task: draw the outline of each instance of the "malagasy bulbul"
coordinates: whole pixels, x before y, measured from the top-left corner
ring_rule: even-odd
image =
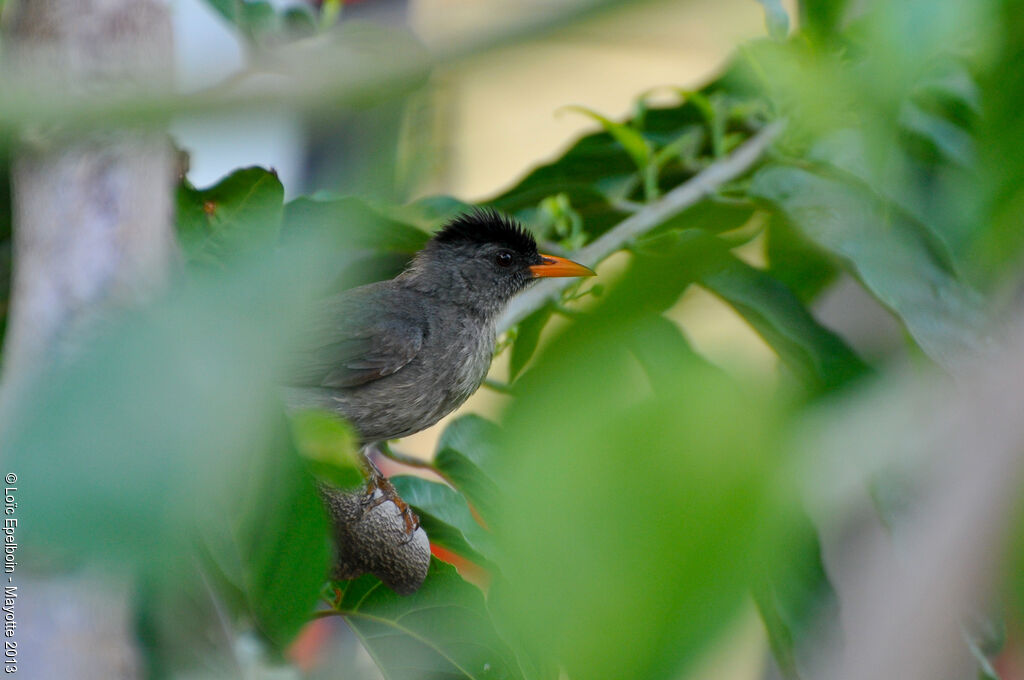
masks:
[[[323,408],[339,413],[353,425],[365,447],[424,430],[458,407],[478,389],[488,372],[496,342],[496,322],[509,301],[538,277],[594,276],[591,269],[560,257],[539,253],[535,239],[515,221],[490,210],[479,210],[458,216],[438,231],[398,277],[352,289],[328,301],[313,347],[302,353],[287,399],[294,408]],[[370,491],[389,485],[370,464]]]

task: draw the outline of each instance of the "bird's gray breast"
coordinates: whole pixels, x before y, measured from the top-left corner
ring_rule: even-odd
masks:
[[[439,397],[437,408],[442,412],[439,418],[458,407],[479,388],[489,369],[495,345],[495,328],[493,322],[483,322],[471,317],[449,318],[447,322],[438,323],[426,340],[425,345],[429,346],[431,351],[421,353],[425,363],[430,364],[429,373],[437,377],[433,393]]]

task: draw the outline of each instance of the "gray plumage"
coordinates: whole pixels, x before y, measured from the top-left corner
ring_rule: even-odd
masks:
[[[364,444],[401,437],[427,428],[458,407],[480,386],[488,371],[495,345],[495,323],[509,300],[536,277],[531,267],[552,261],[539,254],[533,238],[515,223],[492,212],[476,212],[459,217],[434,236],[397,278],[352,289],[328,301],[309,345],[301,353],[286,396],[291,408],[325,408],[339,413],[352,422]]]

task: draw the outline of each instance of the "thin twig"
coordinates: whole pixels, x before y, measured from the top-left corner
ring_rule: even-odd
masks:
[[[403,453],[395,451],[385,442],[377,443],[377,448],[380,453],[391,460],[402,464],[411,467],[426,469],[437,472],[431,462]]]
[[[483,386],[496,392],[502,394],[509,395],[513,394],[513,388],[509,384],[490,379],[486,379],[483,384]]]
[[[581,0],[568,3],[552,3],[552,8],[530,13],[522,22],[503,22],[500,28],[451,41],[428,52],[395,41],[384,56],[367,53],[357,36],[353,40],[320,38],[291,43],[266,54],[266,59],[231,79],[245,87],[215,87],[189,94],[175,92],[173,72],[159,73],[142,84],[115,83],[97,92],[75,92],[67,87],[67,74],[48,68],[45,50],[0,74],[0,131],[14,130],[27,125],[60,124],[63,130],[91,127],[119,127],[164,121],[172,115],[240,110],[286,102],[289,107],[303,111],[334,110],[341,104],[366,104],[396,95],[424,82],[430,70],[528,40],[537,39],[624,4],[628,0]],[[0,135],[0,147],[6,143]]]
[[[583,264],[592,267],[639,236],[658,226],[715,191],[722,185],[743,174],[757,162],[785,126],[785,121],[775,121],[764,128],[728,156],[713,163],[704,170],[657,201],[647,205],[577,252],[572,258]],[[551,300],[556,299],[563,290],[573,283],[573,279],[546,279],[513,300],[498,326],[499,332],[506,330]]]

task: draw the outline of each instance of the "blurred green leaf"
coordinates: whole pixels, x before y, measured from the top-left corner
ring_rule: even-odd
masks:
[[[765,573],[754,583],[753,596],[767,632],[773,655],[784,677],[794,680],[800,679],[798,654],[811,652],[822,642],[821,631],[829,625],[837,625],[837,601],[822,561],[821,548],[815,528],[806,515],[798,514],[794,516],[792,552],[784,567],[774,573]]]
[[[748,223],[755,213],[755,206],[746,202],[734,202],[717,200],[713,198],[708,198],[694,204],[666,221],[650,232],[654,234],[675,229],[698,229],[712,233],[718,233],[730,231],[741,227]]]
[[[848,0],[799,0],[799,15],[801,28],[812,36],[820,38],[830,38],[841,29],[841,25]]]
[[[442,433],[434,459],[434,467],[463,494],[477,512],[489,523],[494,518],[495,506],[501,493],[500,486],[496,483],[493,471],[497,463],[497,442],[501,432],[495,424],[479,416],[471,414],[455,419]]]
[[[273,5],[266,0],[206,0],[207,4],[225,19],[237,27],[245,37],[251,40],[258,39],[261,35],[277,30],[280,22]]]
[[[924,351],[941,363],[952,361],[953,357],[983,347],[986,324],[979,294],[959,281],[914,225],[908,223],[905,217],[859,187],[799,168],[773,165],[758,171],[750,191],[774,203],[809,240],[840,257],[880,301],[895,312]]]
[[[425,245],[430,235],[390,210],[353,197],[314,199],[304,197],[289,202],[285,207],[283,241],[311,235],[321,238],[329,251],[337,253],[339,261],[346,261],[345,268],[339,268],[338,278],[332,287],[335,291],[393,277],[402,271],[411,257]]]
[[[550,306],[545,306],[535,312],[519,323],[516,339],[512,346],[509,361],[509,381],[513,383],[529,362],[537,348],[542,330],[553,312]]]
[[[1019,67],[1024,56],[1024,14],[1019,0],[1002,0],[992,3],[996,14],[992,39],[994,43],[1002,46],[987,73],[979,79],[980,98],[985,104],[985,114],[979,127],[979,166],[982,177],[980,214],[976,216],[978,224],[987,225],[970,248],[972,259],[990,282],[1000,283],[1008,278],[1015,283],[1020,280],[1019,262],[1024,248],[1024,232],[1020,225],[1020,216],[1024,210],[1024,158],[1019,150],[1024,147],[1024,117],[1020,116],[1021,107],[1020,92],[1024,91],[1024,74]]]
[[[311,6],[304,5],[296,5],[286,8],[281,18],[282,27],[287,33],[289,38],[296,39],[307,38],[316,35],[318,28],[318,22]]]
[[[460,578],[453,567],[433,558],[426,581],[416,593],[402,598],[371,576],[337,584],[342,594],[339,610],[375,660],[386,680],[419,680],[436,677],[480,679],[522,677],[514,656],[494,630],[481,591]]]
[[[789,30],[789,17],[780,0],[756,0],[764,7],[766,24],[769,34],[772,38],[780,40],[787,37]]]
[[[493,539],[474,518],[464,497],[447,485],[412,476],[397,476],[390,479],[403,500],[414,507],[431,542],[484,566],[492,564],[495,556]]]
[[[285,218],[288,231],[322,231],[334,237],[341,247],[370,249],[411,255],[421,249],[429,238],[428,233],[407,222],[388,217],[384,210],[355,197],[343,197],[329,200],[317,200],[301,198],[289,202],[285,208]]]
[[[304,411],[291,416],[289,420],[293,442],[299,452],[307,461],[316,475],[340,489],[349,489],[361,485],[363,480],[359,459],[359,438],[349,424],[343,421],[333,413],[322,411]]]
[[[281,438],[282,447],[255,488],[251,487],[248,502],[236,508],[235,535],[240,544],[238,548],[244,568],[244,581],[249,604],[254,621],[266,637],[281,651],[308,621],[329,570],[330,555],[327,519],[313,480],[295,451],[287,446],[287,436]]]
[[[965,167],[973,167],[975,159],[973,139],[967,131],[941,116],[923,109],[918,105],[911,102],[904,107],[901,114],[900,123],[907,130],[929,144],[939,153],[945,156],[950,161]]]
[[[235,602],[244,602],[244,598],[238,597],[229,605],[220,592],[221,583],[198,562],[169,579],[166,574],[148,574],[138,580],[135,593],[135,613],[134,630],[144,654],[145,673],[154,678],[194,677],[202,673],[224,677],[237,673],[236,636],[231,620],[222,618],[225,611],[242,612],[242,606],[234,607]]]
[[[768,274],[790,289],[804,305],[808,304],[815,299],[820,292],[835,280],[839,270],[832,258],[810,242],[795,229],[781,213],[773,213],[769,220],[765,248],[768,265]]]
[[[655,394],[671,394],[675,388],[674,381],[680,367],[680,363],[704,364],[707,369],[714,370],[690,346],[679,327],[673,322],[660,315],[649,315],[636,320],[636,334],[626,338],[626,346],[643,368]]]
[[[178,186],[176,200],[176,222],[179,241],[189,260],[204,264],[222,264],[224,259],[242,252],[270,245],[276,240],[281,224],[284,190],[275,173],[258,167],[237,170],[210,188],[198,190],[185,181]]]
[[[487,606],[494,624],[500,636],[508,643],[519,662],[525,680],[559,680],[562,673],[552,645],[533,639],[516,628],[516,612],[521,605],[517,593],[500,572],[492,572],[487,594]]]
[[[469,210],[474,206],[451,196],[440,195],[421,198],[407,204],[391,208],[386,212],[393,218],[403,223],[414,226],[425,232],[430,233],[441,227],[444,223],[462,213]]]
[[[867,367],[840,338],[817,322],[789,289],[768,274],[748,265],[731,254],[724,243],[705,233],[692,230],[665,233],[637,242],[635,251],[648,258],[663,257],[680,259],[698,282],[736,309],[805,383],[816,389],[834,388],[865,372]]]
[[[750,583],[752,564],[772,565],[770,546],[785,513],[777,505],[773,411],[768,403],[750,402],[722,374],[643,335],[645,311],[619,316],[617,310],[637,309],[633,298],[645,289],[619,287],[595,314],[569,328],[519,382],[524,398],[514,400],[507,413],[501,472],[504,492],[496,534],[509,558],[501,564],[513,590],[503,610],[527,641],[551,649],[571,677],[579,679],[615,677],[677,678],[739,611]],[[650,343],[649,354],[667,354],[658,392],[637,372],[625,339]]]

